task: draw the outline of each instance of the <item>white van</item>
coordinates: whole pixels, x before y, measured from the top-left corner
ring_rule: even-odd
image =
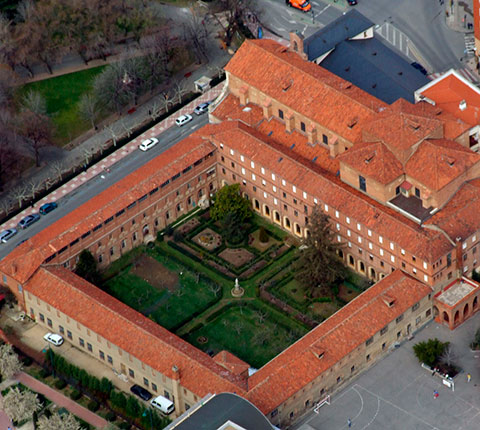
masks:
[[[160,410],[163,414],[168,415],[172,413],[175,409],[173,402],[166,398],[162,396],[159,396],[151,400],[151,405],[156,408]]]

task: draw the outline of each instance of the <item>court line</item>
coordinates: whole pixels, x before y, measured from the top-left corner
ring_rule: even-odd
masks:
[[[401,411],[415,419],[430,427],[433,430],[439,430],[439,429],[421,418],[416,416],[402,408],[378,395],[363,387],[358,384],[355,384],[354,387],[359,387],[359,388],[376,397],[384,402],[389,405]]]

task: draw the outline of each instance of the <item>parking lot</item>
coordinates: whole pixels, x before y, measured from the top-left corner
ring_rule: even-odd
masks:
[[[480,352],[470,351],[469,344],[476,330],[480,325],[480,315],[477,314],[454,332],[433,322],[418,333],[413,340],[407,341],[342,390],[331,397],[330,405],[326,404],[320,408],[317,414],[312,411],[294,429],[299,430],[339,430],[348,428],[348,418],[352,423],[351,428],[356,429],[383,430],[433,430],[478,430],[480,417]],[[455,361],[463,370],[455,378],[454,390],[443,385],[442,380],[421,367],[413,353],[412,346],[417,342],[435,337],[452,343],[457,357]],[[472,374],[472,380],[467,382],[466,373]],[[433,398],[434,389],[439,392],[438,398]]]

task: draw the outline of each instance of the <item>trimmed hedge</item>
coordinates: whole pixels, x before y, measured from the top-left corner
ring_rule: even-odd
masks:
[[[77,390],[73,390],[70,394],[70,398],[75,401],[81,398],[82,394]]]
[[[99,409],[99,405],[96,401],[92,400],[87,405],[87,407],[90,411],[95,412]]]
[[[62,379],[59,379],[54,382],[55,388],[56,388],[60,390],[64,389],[67,385],[67,383]]]

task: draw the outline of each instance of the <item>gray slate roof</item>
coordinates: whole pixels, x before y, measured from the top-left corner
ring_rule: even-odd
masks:
[[[263,414],[251,403],[245,399],[235,394],[229,393],[222,393],[216,395],[193,413],[186,419],[178,425],[174,426],[175,422],[171,424],[168,428],[174,428],[174,430],[216,430],[229,420],[247,430],[273,430],[274,428]]]
[[[316,32],[304,40],[304,51],[308,56],[308,61],[313,61],[336,46],[340,42],[355,36],[373,26],[374,23],[353,8],[348,12],[326,26]]]

